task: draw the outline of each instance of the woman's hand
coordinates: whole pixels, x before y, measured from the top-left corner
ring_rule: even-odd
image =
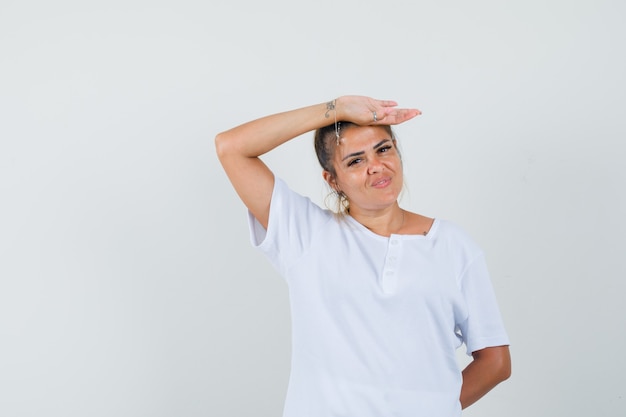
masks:
[[[336,99],[335,106],[337,113],[337,120],[349,121],[362,126],[369,125],[392,125],[399,124],[413,118],[422,113],[417,109],[396,108],[398,104],[394,101],[386,100],[377,100],[369,97],[361,96],[343,96]]]

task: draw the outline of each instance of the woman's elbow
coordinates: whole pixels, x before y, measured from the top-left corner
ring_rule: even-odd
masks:
[[[217,134],[214,140],[215,142],[216,152],[219,160],[223,163],[228,160],[234,157],[235,158],[242,156],[242,150],[238,140],[232,135],[228,131]]]
[[[477,360],[485,365],[494,380],[498,383],[510,378],[511,374],[511,360],[510,351],[508,346],[496,346],[477,351],[473,353],[474,359]]]
[[[512,371],[510,352],[507,345],[502,351],[498,363],[498,376],[501,382],[502,381],[509,379],[511,375]]]
[[[228,141],[224,132],[217,134],[214,139],[215,146],[217,155],[221,159],[222,156],[227,153],[227,147]]]

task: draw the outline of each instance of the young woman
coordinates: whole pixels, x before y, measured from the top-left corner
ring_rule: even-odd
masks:
[[[465,232],[452,223],[403,210],[397,202],[403,186],[402,160],[391,127],[420,115],[419,110],[397,108],[397,103],[360,96],[344,96],[331,101],[261,118],[216,135],[217,154],[232,184],[249,211],[251,239],[285,278],[289,289],[292,318],[292,368],[283,417],[454,417],[510,375],[509,341],[501,319],[482,251]],[[340,203],[336,213],[319,207],[291,190],[283,180],[275,177],[259,156],[308,131],[315,131],[315,148],[326,180]],[[474,360],[463,370],[458,369],[455,351],[463,342]]]

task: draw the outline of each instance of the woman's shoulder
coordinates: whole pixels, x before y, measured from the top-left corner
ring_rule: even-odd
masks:
[[[326,220],[331,218],[335,215],[332,211],[323,208],[317,204],[309,197],[296,191],[288,185],[286,181],[275,175],[274,189],[272,194],[271,205],[276,211],[288,210],[292,212],[294,216],[303,216],[307,218],[313,217]]]
[[[482,250],[466,228],[452,220],[446,219],[437,219],[435,223],[437,231],[437,238],[448,243],[451,246],[462,248],[466,251],[477,253],[481,253]]]
[[[421,235],[426,236],[434,230],[435,224],[435,219],[416,213],[404,210],[403,211],[404,220],[404,225],[402,228],[402,234],[411,235]]]

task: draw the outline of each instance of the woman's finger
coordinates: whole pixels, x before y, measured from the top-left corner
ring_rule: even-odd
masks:
[[[421,111],[417,109],[407,109],[387,108],[382,118],[378,113],[376,115],[377,123],[382,124],[397,124],[402,123],[415,117],[421,114]]]

